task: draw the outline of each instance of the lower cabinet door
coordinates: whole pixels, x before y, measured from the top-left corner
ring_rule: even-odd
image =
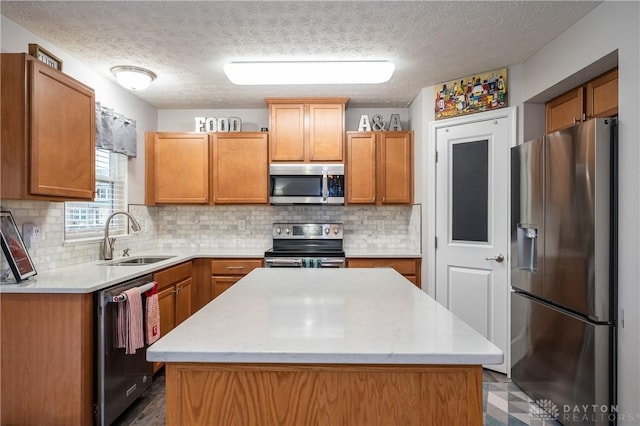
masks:
[[[237,282],[243,277],[241,276],[211,276],[211,294],[213,298],[217,297]]]
[[[175,321],[176,327],[190,316],[192,312],[192,279],[189,278],[177,284],[176,285],[176,298]]]
[[[176,322],[175,313],[176,299],[175,286],[171,285],[158,292],[158,303],[160,318],[160,337],[165,335],[175,327]],[[155,374],[161,367],[164,364],[160,362],[155,362],[153,370]]]

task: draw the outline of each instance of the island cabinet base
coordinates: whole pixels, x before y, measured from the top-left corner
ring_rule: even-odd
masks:
[[[404,425],[482,425],[482,367],[478,365],[370,365],[254,364],[166,363],[166,405],[168,425],[294,425],[298,426],[315,425]]]

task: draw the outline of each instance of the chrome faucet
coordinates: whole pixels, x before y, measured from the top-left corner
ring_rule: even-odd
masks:
[[[137,232],[141,230],[141,227],[138,221],[131,215],[127,212],[123,211],[116,211],[109,216],[106,221],[102,251],[102,255],[104,260],[111,260],[113,257],[113,250],[116,237],[109,237],[109,225],[111,220],[114,216],[119,214],[123,214],[129,217],[131,221],[131,228],[133,232]]]

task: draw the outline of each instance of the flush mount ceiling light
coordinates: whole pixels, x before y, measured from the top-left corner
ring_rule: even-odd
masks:
[[[388,81],[396,68],[393,63],[385,61],[314,61],[292,62],[232,62],[224,65],[224,72],[232,83],[239,85],[292,85],[315,84],[376,84]]]
[[[144,68],[133,66],[121,65],[112,67],[111,70],[120,85],[131,90],[143,90],[147,88],[153,80],[157,79],[157,75],[151,71]]]

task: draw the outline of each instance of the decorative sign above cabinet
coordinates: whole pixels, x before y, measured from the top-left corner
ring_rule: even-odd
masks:
[[[242,120],[238,117],[227,117],[229,118],[222,117],[217,119],[213,117],[195,117],[195,132],[241,132],[242,126]]]
[[[41,47],[37,44],[31,44],[31,42],[28,46],[28,51],[30,55],[35,57],[42,62],[50,66],[59,71],[63,71],[62,70],[63,61],[48,51]]]
[[[383,117],[382,114],[374,114],[369,121],[368,115],[364,114],[361,115],[359,124],[358,131],[383,131],[387,130],[392,131],[402,131],[402,128],[399,114],[391,114],[390,119],[387,126],[387,122],[383,121]]]

